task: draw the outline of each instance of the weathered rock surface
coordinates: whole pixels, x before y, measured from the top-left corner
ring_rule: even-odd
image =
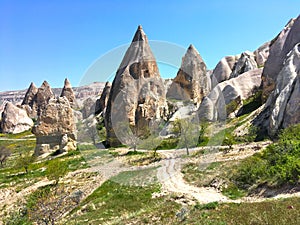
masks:
[[[90,97],[88,98],[83,102],[83,106],[81,110],[80,111],[82,114],[83,119],[85,119],[89,117],[90,115],[95,114],[96,110],[96,101],[98,101],[94,98]]]
[[[238,56],[227,56],[221,59],[221,60],[214,69],[211,75],[212,85],[212,87],[215,87],[217,84],[229,79],[230,75],[231,74],[235,64],[238,60],[240,56],[241,55],[236,55]]]
[[[261,125],[267,129],[269,135],[273,136],[277,133],[280,128],[285,128],[289,126],[300,122],[300,56],[300,44],[297,44],[292,51],[288,54],[283,67],[277,77],[275,89],[274,90],[269,97],[265,105],[263,113],[259,116],[265,120],[263,120]]]
[[[271,42],[267,42],[265,43],[256,50],[254,51],[255,59],[256,62],[258,67],[264,67],[266,60],[268,59],[269,53]]]
[[[163,82],[160,76],[154,55],[153,54],[148,43],[148,40],[141,26],[139,26],[134,36],[133,40],[124,57],[113,81],[106,109],[105,118],[105,122],[108,144],[112,146],[120,144],[122,138],[118,132],[121,126],[127,123],[135,135],[142,136],[148,129],[151,121],[158,120],[166,117],[167,111],[166,94]]]
[[[235,64],[231,73],[229,77],[229,79],[237,77],[242,74],[246,72],[257,68],[257,63],[256,63],[254,54],[252,52],[246,51],[247,52],[243,52],[238,60]]]
[[[263,83],[263,96],[265,100],[274,89],[277,78],[279,73],[283,67],[286,56],[293,48],[296,44],[300,42],[300,15],[297,19],[293,19],[289,21],[289,22],[274,40],[272,41],[270,49],[269,56],[265,64],[265,65],[262,77]]]
[[[8,102],[5,107],[3,113],[2,111],[1,128],[3,133],[12,133],[14,134],[23,132],[32,128],[33,127],[33,123],[32,119],[29,118],[26,111],[13,105],[12,103]]]
[[[68,100],[70,104],[71,107],[74,108],[78,108],[78,104],[77,104],[75,96],[71,85],[68,79],[66,78],[64,82],[64,86],[61,93],[60,97],[64,97],[65,96]]]
[[[107,107],[107,103],[109,96],[109,95],[111,88],[111,84],[110,82],[106,82],[105,86],[101,94],[100,99],[97,99],[95,109],[95,113],[98,114],[105,111],[106,105]]]
[[[36,136],[37,139],[36,144],[35,154],[38,155],[49,152],[58,150],[63,151],[67,151],[76,149],[76,126],[74,122],[74,118],[73,111],[71,107],[69,102],[66,97],[60,97],[56,99],[53,98],[49,100],[47,105],[41,110],[38,119],[37,125],[33,128],[33,132]]]
[[[182,59],[181,67],[180,68],[169,89],[167,93],[167,98],[179,100],[192,100],[198,106],[201,102],[202,98],[208,94],[211,88],[211,81],[209,76],[206,71],[206,65],[198,52],[193,45],[190,45],[186,53]]]
[[[29,105],[32,109],[34,100],[36,93],[37,95],[38,89],[33,82],[32,82],[29,87],[26,93],[21,105]]]
[[[260,87],[261,83],[261,79],[262,69],[255,69],[242,74],[235,78],[233,78],[218,84],[210,93],[209,95],[204,98],[198,110],[199,117],[204,118],[211,121],[221,120],[225,120],[229,113],[233,112],[237,110],[243,100],[248,98],[253,95],[256,90]],[[230,110],[232,112],[227,112]]]

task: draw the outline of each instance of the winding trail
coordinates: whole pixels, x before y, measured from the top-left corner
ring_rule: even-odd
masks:
[[[215,201],[222,202],[227,201],[225,202],[231,201],[224,196],[214,188],[207,188],[205,187],[201,188],[189,185],[184,181],[183,176],[181,172],[181,166],[184,160],[180,160],[181,156],[180,152],[171,153],[173,152],[161,152],[166,158],[164,161],[164,165],[158,169],[157,177],[162,184],[164,189],[170,192],[174,192],[184,194],[194,198],[201,203],[206,203]]]

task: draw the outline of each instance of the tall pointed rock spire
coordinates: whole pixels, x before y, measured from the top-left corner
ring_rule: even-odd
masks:
[[[30,105],[28,106],[32,107],[34,98],[38,90],[38,89],[32,81],[26,93],[22,103],[21,105]]]
[[[131,44],[127,50],[114,79],[107,104],[107,107],[105,115],[105,123],[106,127],[108,144],[111,146],[117,145],[121,143],[130,145],[126,140],[134,140],[131,138],[127,137],[128,135],[121,132],[119,127],[123,126],[130,127],[131,132],[128,132],[137,136],[143,136],[145,131],[149,130],[149,123],[153,120],[164,119],[167,112],[167,106],[163,81],[160,76],[157,64],[148,42],[148,39],[141,26],[139,26],[134,36]]]
[[[61,97],[65,96],[68,100],[72,108],[76,108],[77,106],[76,100],[70,81],[66,78],[65,77],[64,86],[61,93]]]
[[[183,56],[181,66],[167,93],[167,97],[172,99],[183,100],[192,100],[195,104],[200,105],[202,98],[208,94],[211,88],[210,78],[206,71],[206,65],[198,52],[195,47],[191,44],[188,48],[186,54]]]

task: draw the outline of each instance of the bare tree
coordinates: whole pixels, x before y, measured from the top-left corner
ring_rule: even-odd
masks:
[[[0,163],[2,168],[4,165],[4,164],[8,158],[11,154],[11,150],[3,146],[1,146],[0,149]]]

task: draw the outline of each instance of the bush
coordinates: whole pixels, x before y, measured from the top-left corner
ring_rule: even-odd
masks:
[[[265,182],[270,185],[276,186],[280,186],[284,184],[298,184],[300,177],[300,124],[286,129],[279,135],[279,139],[277,143],[269,145],[261,154],[256,154],[244,160],[240,165],[237,172],[234,176],[234,180],[238,182],[243,188],[248,187],[254,184]]]
[[[46,177],[50,180],[55,180],[55,184],[58,184],[59,180],[66,174],[68,170],[68,166],[66,162],[57,160],[53,160],[51,161],[50,161],[47,167],[46,172]]]

